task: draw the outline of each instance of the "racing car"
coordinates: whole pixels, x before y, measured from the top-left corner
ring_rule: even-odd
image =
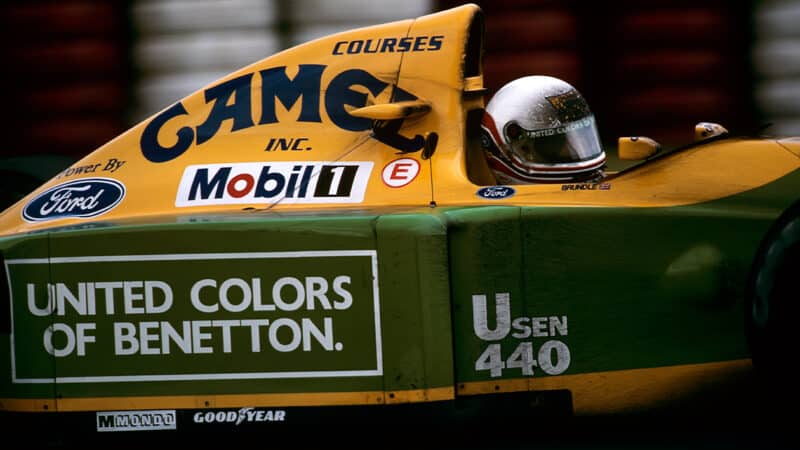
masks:
[[[437,407],[453,413],[499,399],[524,398],[527,403],[567,417],[616,414],[664,406],[756,370],[770,386],[779,384],[797,310],[793,281],[800,258],[800,142],[797,138],[740,137],[713,123],[698,124],[696,141],[667,151],[645,137],[620,138],[618,154],[632,164],[591,182],[497,185],[488,179],[478,131],[486,101],[483,79],[483,12],[469,4],[420,17],[330,35],[286,50],[241,69],[168,106],[70,166],[0,214],[0,411],[56,420],[76,419],[75,429],[97,432],[276,426],[303,422],[327,410],[326,421],[344,417],[343,411]]]

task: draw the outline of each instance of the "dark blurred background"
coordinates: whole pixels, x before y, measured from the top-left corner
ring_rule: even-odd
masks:
[[[155,112],[223,75],[298,43],[346,29],[422,15],[465,3],[441,0],[142,0],[130,1],[62,0],[58,1],[5,1],[0,8],[5,101],[2,110],[3,144],[0,148],[0,189],[26,192],[73,162]],[[767,135],[800,135],[800,45],[800,2],[785,0],[760,1],[614,0],[591,2],[572,0],[478,0],[486,14],[485,82],[490,95],[506,82],[528,74],[545,74],[562,78],[579,88],[594,110],[607,150],[613,154],[618,136],[646,135],[669,147],[691,142],[694,124],[701,121],[719,122],[733,132],[750,133],[771,122]]]

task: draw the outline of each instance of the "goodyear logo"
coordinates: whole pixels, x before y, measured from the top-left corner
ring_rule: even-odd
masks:
[[[258,410],[251,407],[245,407],[235,411],[230,410],[226,411],[214,411],[196,412],[193,416],[194,423],[226,423],[238,426],[243,423],[260,422],[284,421],[286,417],[286,410]]]
[[[394,101],[405,101],[418,99],[414,95],[376,77],[365,70],[355,68],[346,70],[333,76],[327,86],[322,86],[322,77],[328,66],[316,64],[301,64],[292,78],[287,75],[287,66],[280,66],[242,75],[204,90],[203,94],[207,107],[202,107],[197,125],[191,125],[197,112],[188,110],[183,102],[176,103],[159,114],[147,123],[140,138],[140,146],[143,156],[151,162],[158,163],[170,161],[180,156],[192,147],[201,145],[212,139],[224,126],[233,133],[259,125],[268,125],[280,122],[276,113],[276,106],[279,101],[287,111],[299,111],[296,117],[297,122],[321,123],[323,119],[321,114],[323,107],[331,123],[342,130],[357,132],[371,129],[373,120],[349,115],[349,110],[366,106],[370,95],[374,98],[385,92],[390,93]],[[421,150],[425,139],[418,135],[408,138],[398,134],[380,133],[372,137],[390,146],[406,152]],[[260,94],[261,112],[260,117],[254,117],[252,97]],[[165,128],[175,130],[173,135],[161,131]],[[169,146],[162,145],[163,142],[171,142]]]
[[[248,163],[198,165],[188,166],[184,171],[179,187],[175,204],[180,207],[208,205],[265,203],[270,204],[278,202],[286,204],[337,203],[359,203],[363,201],[373,162],[277,162],[269,163]]]

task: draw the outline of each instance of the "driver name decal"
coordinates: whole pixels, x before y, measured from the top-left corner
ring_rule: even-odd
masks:
[[[561,184],[561,191],[573,191],[596,190],[611,190],[611,183],[607,182],[603,182],[601,183],[583,183]]]
[[[285,204],[359,203],[363,201],[373,164],[372,162],[285,162],[257,163],[250,163],[195,165],[186,168],[181,179],[175,203],[177,207],[209,205],[263,203],[272,204],[278,202]]]

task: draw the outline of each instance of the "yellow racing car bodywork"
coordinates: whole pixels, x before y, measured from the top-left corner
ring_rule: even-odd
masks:
[[[93,152],[33,192],[32,197],[66,181],[87,177],[111,177],[124,185],[124,201],[102,214],[104,221],[164,214],[223,211],[246,208],[289,210],[315,208],[410,206],[475,204],[478,187],[493,184],[475,142],[470,142],[468,116],[484,106],[480,44],[482,30],[476,6],[466,6],[423,17],[342,33],[292,48],[239,70],[163,110]],[[513,197],[493,199],[495,204],[662,207],[693,204],[726,197],[769,183],[800,167],[798,145],[766,140],[707,145],[699,151],[687,151],[639,170],[609,177],[610,190],[565,190],[561,184],[518,186]],[[289,195],[292,175],[301,183],[306,173],[293,173],[287,164],[281,173],[286,182],[283,188],[257,192],[258,172],[245,166],[266,161],[290,164],[294,161],[334,161],[358,166],[349,197]],[[52,221],[24,219],[22,201],[0,217],[0,233],[11,234],[51,227]],[[86,221],[80,213],[86,206],[62,201],[59,226]],[[210,183],[215,196],[223,189],[221,198],[208,199],[192,190],[192,182]],[[405,103],[423,106],[414,111],[374,109]],[[196,168],[217,164],[205,179],[196,178]],[[238,167],[227,177],[213,178],[225,164]],[[394,162],[405,156],[415,161],[409,166]]]

